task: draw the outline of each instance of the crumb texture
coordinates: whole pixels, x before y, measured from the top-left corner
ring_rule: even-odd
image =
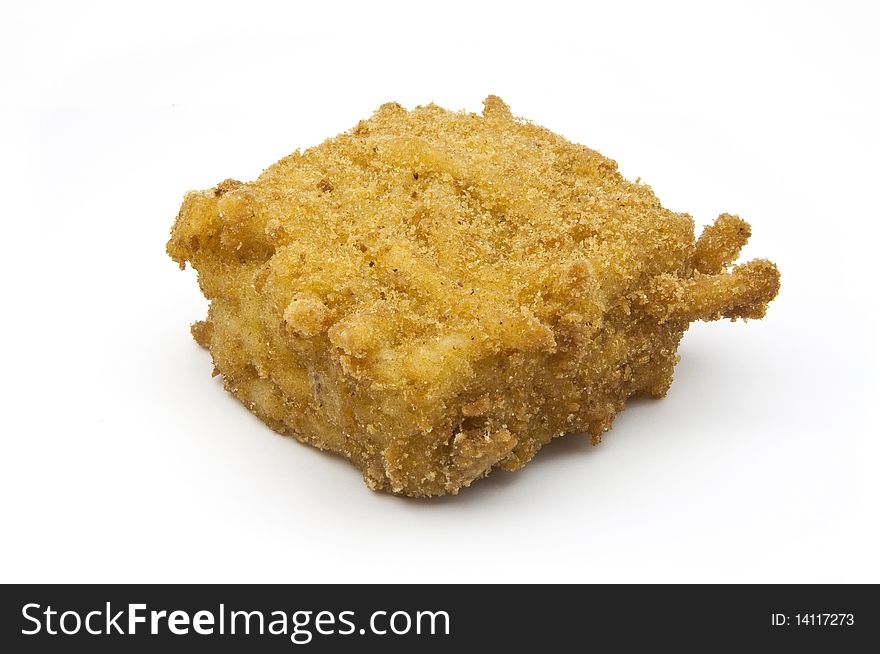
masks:
[[[189,261],[210,304],[207,319],[192,325],[194,339],[209,350],[227,389],[273,429],[345,456],[362,470],[369,487],[416,497],[453,493],[497,467],[515,471],[554,437],[573,432],[589,432],[596,443],[630,395],[663,396],[671,382],[679,342],[690,321],[762,317],[779,288],[779,271],[765,259],[732,266],[751,232],[747,222],[724,213],[695,240],[692,217],[663,208],[648,185],[625,181],[613,160],[513,115],[503,100],[490,95],[481,114],[448,111],[432,104],[409,111],[390,102],[346,133],[280,160],[249,184],[227,179],[210,190],[187,193],[173,229],[167,252],[182,267]]]

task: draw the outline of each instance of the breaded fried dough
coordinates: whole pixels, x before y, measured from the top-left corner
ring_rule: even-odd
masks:
[[[732,266],[751,232],[747,222],[724,213],[695,240],[692,217],[664,209],[648,186],[623,179],[614,161],[525,120],[514,118],[504,101],[490,95],[481,116],[424,105],[411,111],[391,102],[347,132],[275,163],[250,184],[227,179],[210,190],[188,193],[174,225],[167,252],[182,267],[189,261],[210,304],[207,318],[191,328],[197,342],[209,349],[227,388],[272,429],[344,456],[361,469],[369,487],[417,497],[454,493],[496,468],[518,470],[555,436],[588,432],[597,443],[630,395],[664,396],[671,382],[680,340],[691,321],[762,317],[779,288],[779,270],[765,259]]]

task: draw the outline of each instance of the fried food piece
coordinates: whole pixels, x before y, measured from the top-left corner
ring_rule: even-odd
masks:
[[[513,115],[501,99],[489,96],[482,116],[428,105],[409,111],[391,102],[346,133],[280,160],[249,184],[227,179],[212,189],[187,194],[166,250],[181,267],[190,262],[210,303],[207,319],[192,326],[196,342],[208,348],[227,388],[274,430],[345,456],[361,469],[369,487],[417,497],[454,493],[496,468],[520,469],[551,439],[569,433],[588,432],[596,443],[630,395],[664,396],[671,382],[679,341],[692,320],[760,318],[779,289],[778,268],[764,259],[729,268],[750,235],[748,223],[724,214],[695,241],[692,217],[664,209],[648,186],[623,179],[614,161]]]

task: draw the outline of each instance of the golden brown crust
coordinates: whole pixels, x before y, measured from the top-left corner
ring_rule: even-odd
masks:
[[[726,214],[721,214],[712,225],[707,226],[701,234],[696,243],[693,260],[694,270],[709,275],[718,273],[735,261],[751,235],[751,229],[748,223],[737,216]]]
[[[250,184],[228,179],[213,189],[188,193],[173,228],[167,251],[178,264],[192,263],[210,305],[208,319],[193,326],[195,340],[209,348],[227,389],[274,429],[346,456],[362,470],[369,487],[415,496],[453,493],[497,467],[516,470],[553,438],[570,432],[588,432],[597,441],[631,394],[664,395],[671,381],[678,343],[690,320],[762,316],[778,289],[778,270],[762,259],[727,270],[749,235],[747,223],[724,214],[695,243],[692,218],[663,208],[648,186],[624,180],[610,159],[514,116],[500,98],[489,96],[482,115],[447,111],[430,104],[410,111],[390,102],[349,132],[279,161]]]
[[[212,337],[212,323],[205,321],[197,321],[190,326],[191,333],[195,341],[202,347],[208,348]]]
[[[762,258],[734,267],[732,271],[709,275],[696,272],[689,279],[666,275],[657,277],[648,294],[647,311],[664,323],[669,320],[691,322],[698,320],[709,321],[725,318],[734,320],[738,318],[761,318],[765,315],[768,303],[776,296],[780,287],[780,276],[776,265]]]

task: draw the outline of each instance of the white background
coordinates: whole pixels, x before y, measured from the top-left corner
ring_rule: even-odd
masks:
[[[2,240],[2,453],[0,457],[0,581],[315,581],[853,581],[880,582],[877,295],[879,17],[876,3],[491,3],[410,1],[397,3],[141,3],[6,3],[0,21],[0,233]],[[576,435],[553,443],[519,473],[498,472],[455,497],[419,502],[371,492],[348,463],[272,433],[212,380],[210,357],[191,340],[187,325],[206,313],[191,270],[183,274],[163,253],[183,193],[232,177],[249,180],[281,156],[344,131],[388,100],[477,110],[488,93],[500,94],[519,114],[613,157],[627,177],[649,182],[667,207],[691,213],[701,226],[723,211],[738,213],[753,224],[754,237],[743,256],[772,258],[782,268],[782,291],[763,322],[696,324],[684,338],[674,384],[664,400],[632,402],[598,448]]]

